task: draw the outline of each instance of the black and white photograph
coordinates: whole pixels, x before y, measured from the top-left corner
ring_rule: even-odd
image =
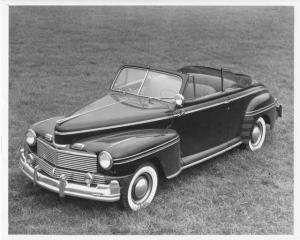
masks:
[[[7,89],[8,139],[2,138],[8,145],[6,162],[7,200],[7,235],[229,235],[294,235],[294,49],[295,5],[198,5],[163,3],[92,5],[60,5],[55,3],[51,5],[8,4],[8,70]]]

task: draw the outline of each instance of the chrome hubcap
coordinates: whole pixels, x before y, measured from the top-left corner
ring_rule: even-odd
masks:
[[[134,194],[137,199],[141,199],[147,192],[148,188],[148,182],[146,178],[142,176],[140,177],[136,180],[134,191]]]
[[[133,202],[137,204],[141,204],[145,201],[146,201],[150,194],[153,186],[153,181],[151,175],[147,173],[144,173],[138,177],[135,181],[133,185],[132,192],[132,198]]]
[[[257,145],[259,143],[262,136],[262,127],[259,123],[259,126],[257,123],[254,127],[252,132],[251,141],[253,145]]]

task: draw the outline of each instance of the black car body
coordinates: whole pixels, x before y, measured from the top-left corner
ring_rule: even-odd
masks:
[[[278,116],[281,116],[282,107],[269,92],[264,85],[254,81],[247,75],[234,73],[228,70],[196,66],[187,66],[176,71],[137,65],[126,65],[121,67],[107,95],[66,116],[56,117],[33,124],[27,134],[25,147],[21,150],[20,165],[22,170],[34,183],[53,191],[58,192],[61,196],[68,195],[103,201],[114,201],[121,200],[125,207],[136,210],[149,204],[155,195],[159,173],[169,179],[178,175],[182,170],[220,154],[241,144],[248,146],[253,151],[259,149],[263,144],[266,131],[265,125],[269,124],[272,129]]]

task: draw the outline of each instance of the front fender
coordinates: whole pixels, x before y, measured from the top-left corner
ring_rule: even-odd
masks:
[[[91,152],[98,153],[104,150],[111,154],[114,162],[113,168],[109,173],[116,175],[128,174],[133,173],[140,164],[144,161],[152,161],[164,174],[166,176],[172,175],[180,169],[180,149],[179,136],[177,132],[171,129],[142,129],[140,130],[135,130],[123,132],[116,134],[109,134],[109,135],[91,140],[84,143],[86,151]]]

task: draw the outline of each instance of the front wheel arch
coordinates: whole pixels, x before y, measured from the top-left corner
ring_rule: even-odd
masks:
[[[166,175],[164,171],[164,169],[162,165],[160,160],[157,158],[153,158],[147,161],[151,163],[155,166],[158,173],[158,177],[166,177]],[[146,160],[145,162],[147,162]]]
[[[131,210],[136,211],[147,206],[151,203],[155,196],[157,191],[159,180],[158,173],[156,168],[154,164],[148,161],[140,165],[130,179],[122,189],[121,192],[121,196],[120,203],[122,208],[126,210]],[[137,199],[134,199],[134,192],[136,191],[136,187],[139,181],[140,177],[145,177],[147,174],[146,180],[147,178],[148,186],[147,184],[148,189],[146,189],[145,193]]]
[[[261,117],[263,118],[266,124],[271,125],[271,121],[269,116],[267,115],[262,115]]]

